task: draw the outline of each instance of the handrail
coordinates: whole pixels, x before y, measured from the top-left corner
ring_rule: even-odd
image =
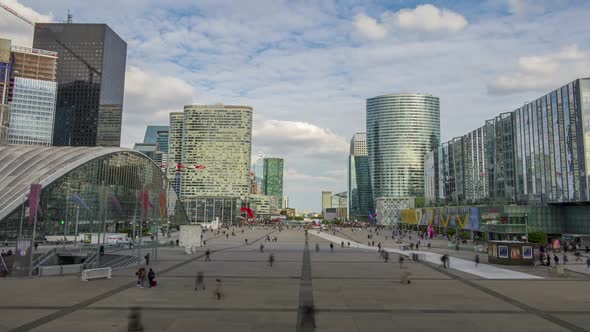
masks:
[[[45,262],[57,252],[57,248],[52,248],[52,249],[48,251],[33,262],[33,271],[35,271],[37,269]]]

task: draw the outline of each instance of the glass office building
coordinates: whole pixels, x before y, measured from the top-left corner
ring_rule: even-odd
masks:
[[[188,222],[187,216],[171,185],[159,167],[152,161],[142,154],[132,150],[120,148],[54,147],[0,147],[0,240],[32,237],[34,224],[36,224],[36,239],[42,239],[49,235],[76,235],[75,232],[81,233],[118,232],[130,233],[134,223],[137,230],[142,224],[145,233],[153,225],[176,224],[184,224]],[[38,209],[29,206],[29,193],[34,182],[42,185]],[[35,223],[33,214],[37,214]]]
[[[369,160],[366,141],[366,133],[356,133],[351,140],[348,170],[348,211],[350,220],[369,221],[369,214],[374,214],[374,204],[372,192],[369,168]]]
[[[383,211],[377,210],[377,222],[384,224],[400,223],[400,215],[397,207],[414,205],[412,197],[422,196],[424,192],[424,155],[438,145],[440,141],[440,113],[439,98],[428,94],[410,93],[399,93],[380,96],[367,99],[366,104],[366,116],[367,144],[369,159],[369,167],[374,200],[388,203],[379,205]],[[386,212],[382,209],[394,209]]]
[[[46,23],[39,23],[34,31],[33,47],[59,53],[57,72],[58,91],[53,144],[59,146],[119,146],[120,142],[127,45],[111,28],[104,24]]]
[[[276,196],[278,199],[279,209],[284,207],[282,206],[283,188],[283,159],[279,158],[264,158],[263,163],[263,171],[262,188],[264,195],[271,196]]]
[[[33,79],[16,77],[13,81],[10,109],[10,125],[8,133],[8,145],[27,145],[48,146],[52,146],[53,131],[56,101],[57,83],[55,82]]]
[[[425,169],[433,170],[426,173],[426,199],[430,206],[472,204],[498,205],[517,204],[528,208],[526,213],[532,225],[540,224],[539,228],[547,232],[568,231],[572,232],[588,230],[588,226],[582,222],[580,217],[587,208],[582,206],[590,203],[589,189],[590,145],[590,78],[575,80],[511,112],[504,113],[493,119],[487,121],[483,127],[443,144],[429,153],[425,159]],[[552,218],[548,225],[530,219],[536,215],[530,207],[551,206],[559,217]]]
[[[168,170],[169,178],[174,178],[180,195],[192,220],[200,222],[210,222],[216,218],[226,223],[236,224],[240,217],[240,208],[248,203],[250,191],[250,168],[252,121],[252,108],[248,106],[239,106],[217,104],[213,105],[186,105],[183,113],[175,112],[170,114],[170,124],[168,154]],[[184,165],[180,171],[176,167],[178,163]]]

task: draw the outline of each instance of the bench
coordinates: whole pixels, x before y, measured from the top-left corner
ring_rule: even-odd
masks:
[[[101,278],[105,278],[110,279],[112,276],[112,271],[111,267],[104,267],[106,268],[87,269],[82,271],[81,280],[83,281],[87,281],[90,279]]]

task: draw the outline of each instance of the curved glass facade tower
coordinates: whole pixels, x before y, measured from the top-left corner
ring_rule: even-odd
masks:
[[[440,139],[440,113],[439,98],[428,94],[408,93],[381,95],[366,100],[366,115],[367,145],[369,157],[369,164],[373,193],[373,197],[377,200],[381,198],[403,198],[423,196],[424,192],[424,158],[425,154],[438,146]],[[387,223],[396,222],[394,215],[390,221],[383,221],[384,211],[377,211],[378,222]],[[390,204],[387,206],[397,206],[397,204]]]

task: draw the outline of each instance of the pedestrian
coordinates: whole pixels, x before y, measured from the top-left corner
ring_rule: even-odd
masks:
[[[179,246],[179,239],[176,239],[176,246]]]
[[[459,244],[458,240],[456,240],[456,244],[455,247],[456,251],[459,251]]]
[[[581,253],[578,251],[576,251],[575,254],[576,258],[576,262],[581,261],[582,261],[581,257]]]
[[[431,244],[432,243],[428,242],[427,247],[430,251],[431,248]]]
[[[196,277],[195,284],[195,291],[196,291],[200,288],[203,290],[205,290],[204,277],[203,272],[198,272]]]
[[[445,254],[441,256],[441,260],[443,264],[443,268],[447,268],[449,264],[448,263],[448,259],[449,259],[447,254]]]
[[[34,246],[35,251],[37,251],[38,247],[38,242],[36,242],[35,241]]]
[[[333,251],[334,246],[332,242],[330,244],[330,251],[333,252],[334,250]]]
[[[401,270],[402,268],[402,267],[404,260],[405,260],[403,256],[400,255],[398,260],[400,268]]]
[[[144,330],[143,326],[141,322],[141,315],[140,308],[136,307],[132,307],[131,310],[129,317],[128,326],[128,332],[143,332]]]
[[[141,273],[143,268],[139,268],[136,272],[135,274],[137,277],[137,285],[138,287],[141,286]]]
[[[374,241],[372,241],[372,246],[375,246]]]
[[[420,242],[419,240],[416,244],[416,250],[419,250],[419,246]]]
[[[383,256],[385,263],[387,263],[389,259],[389,253],[387,251],[383,251]]]
[[[145,268],[142,267],[139,272],[138,276],[139,280],[139,284],[140,288],[143,288],[145,283],[146,276],[146,272]]]
[[[274,254],[270,254],[269,259],[269,266],[272,267],[275,259],[274,258]]]
[[[221,300],[223,296],[222,291],[222,280],[220,279],[216,279],[216,287],[214,293],[214,294],[217,299],[217,300]]]
[[[555,255],[554,253],[554,261],[556,266],[560,265],[559,264],[559,258],[556,253]]]
[[[411,249],[414,250],[414,244],[413,241],[410,245]]]
[[[348,248],[350,248],[350,242],[347,242]]]
[[[245,244],[248,245],[248,240],[246,237],[245,242]]]
[[[146,264],[147,265],[149,265],[150,257],[150,253],[146,253],[146,255],[144,256]]]
[[[342,241],[341,244],[341,248],[344,248],[344,241]]]
[[[378,252],[381,252],[381,244],[379,241],[378,246]]]
[[[590,269],[590,255],[588,258],[587,256],[587,262],[586,260],[587,265],[587,269]]]
[[[264,251],[264,246],[262,243],[260,246],[260,252],[263,253]]]
[[[210,251],[208,248],[205,253],[205,261],[211,261],[210,256]]]
[[[149,283],[149,288],[155,287],[155,280],[154,280],[156,276],[155,273],[151,267],[147,275]]]
[[[563,259],[563,265],[566,265],[567,261],[568,263],[568,258],[566,254],[564,252]]]
[[[226,239],[230,238],[229,237],[229,233],[226,234]]]
[[[320,248],[319,249],[319,245],[317,242],[315,245],[315,249],[316,253],[319,252]]]
[[[475,265],[477,268],[480,260],[479,254],[476,254],[475,257]]]

